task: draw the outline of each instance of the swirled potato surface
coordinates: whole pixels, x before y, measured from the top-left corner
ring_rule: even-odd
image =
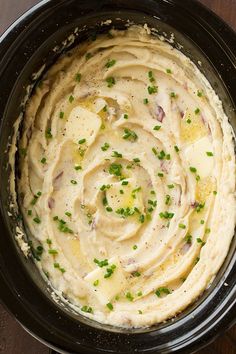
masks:
[[[188,58],[168,44],[152,36],[142,28],[132,27],[126,31],[113,31],[108,35],[101,35],[94,41],[83,43],[59,60],[48,72],[36,89],[27,106],[20,146],[20,177],[18,181],[18,189],[21,208],[30,236],[31,248],[39,267],[46,275],[54,288],[82,313],[100,322],[125,327],[137,327],[148,326],[171,318],[191,304],[210,284],[226,257],[234,231],[235,221],[235,159],[232,129],[217,96],[206,79]]]

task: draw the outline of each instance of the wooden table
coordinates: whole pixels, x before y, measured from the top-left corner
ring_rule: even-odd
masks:
[[[0,354],[48,354],[52,351],[37,341],[27,333],[22,328],[11,315],[8,314],[0,304]],[[39,2],[39,0],[0,0],[0,34],[22,13],[33,5]],[[213,343],[204,349],[198,352],[197,354],[236,354],[236,325],[233,328],[219,338]],[[220,16],[230,25],[236,30],[236,0],[200,0],[203,3]]]

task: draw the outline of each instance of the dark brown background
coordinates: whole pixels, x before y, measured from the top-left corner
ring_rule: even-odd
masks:
[[[50,350],[26,333],[11,315],[8,314],[0,304],[0,354],[49,354]],[[21,14],[31,6],[39,2],[39,0],[0,0],[0,34]],[[233,328],[219,338],[213,343],[204,349],[198,352],[197,354],[236,354],[236,325]],[[230,25],[236,30],[236,0],[200,0],[203,3],[219,15]]]

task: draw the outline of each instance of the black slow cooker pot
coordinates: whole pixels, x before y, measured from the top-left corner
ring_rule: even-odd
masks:
[[[206,345],[235,322],[236,318],[236,238],[232,243],[227,258],[212,284],[198,301],[174,319],[148,329],[127,330],[97,323],[72,312],[69,307],[54,302],[51,297],[51,289],[42,279],[32,259],[25,259],[14,238],[15,228],[21,216],[9,217],[9,179],[10,167],[8,163],[8,151],[13,131],[14,122],[24,108],[22,104],[28,85],[32,88],[38,82],[32,74],[36,72],[45,64],[44,72],[52,65],[65,48],[60,44],[78,27],[78,31],[74,45],[85,39],[94,37],[97,33],[107,31],[112,27],[124,28],[128,20],[137,24],[145,24],[158,29],[160,33],[169,38],[173,32],[175,36],[174,46],[182,45],[182,51],[192,59],[209,80],[223,102],[224,108],[236,132],[236,117],[235,113],[236,101],[236,34],[223,22],[199,3],[191,0],[45,0],[30,10],[11,26],[0,39],[0,117],[1,121],[0,140],[0,206],[1,210],[0,223],[0,298],[7,308],[28,331],[44,343],[60,352],[79,353],[190,353]],[[108,18],[113,23],[101,25]]]

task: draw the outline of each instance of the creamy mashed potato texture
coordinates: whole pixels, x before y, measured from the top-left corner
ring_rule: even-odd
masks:
[[[235,222],[235,160],[233,134],[219,99],[206,79],[188,58],[168,44],[151,35],[148,30],[136,26],[124,31],[114,31],[100,36],[94,41],[83,43],[62,57],[47,73],[28,102],[19,146],[20,158],[19,166],[20,174],[17,184],[20,205],[30,241],[30,245],[37,264],[54,288],[66,298],[81,313],[100,322],[123,327],[136,327],[149,326],[168,319],[179,313],[200,296],[212,281],[227,255],[234,232]]]

